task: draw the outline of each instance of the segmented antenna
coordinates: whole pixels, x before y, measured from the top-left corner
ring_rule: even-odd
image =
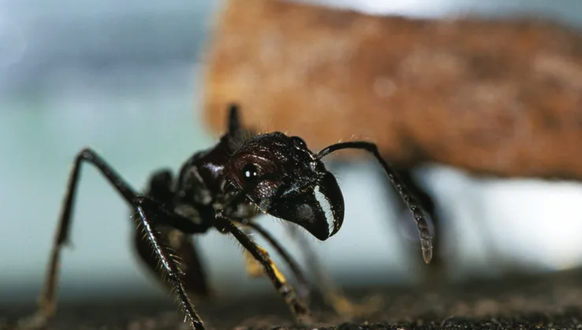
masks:
[[[333,152],[343,149],[360,149],[365,150],[373,154],[377,160],[383,167],[393,185],[407,205],[409,209],[412,213],[416,223],[420,238],[423,257],[424,261],[428,264],[432,258],[432,237],[430,233],[429,227],[419,202],[408,190],[393,168],[381,157],[377,147],[374,143],[362,141],[355,141],[351,142],[342,142],[328,146],[322,150],[317,155],[318,160]]]

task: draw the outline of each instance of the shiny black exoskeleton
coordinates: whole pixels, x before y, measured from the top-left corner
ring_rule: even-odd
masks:
[[[225,234],[231,234],[256,259],[289,306],[299,322],[310,323],[309,309],[296,295],[265,250],[256,244],[241,228],[255,230],[267,239],[284,258],[300,282],[306,282],[295,263],[269,234],[252,221],[261,212],[299,225],[320,240],[326,240],[340,230],[344,217],[344,200],[336,179],[326,168],[321,160],[325,156],[340,149],[362,149],[371,152],[381,164],[395,187],[411,210],[420,232],[424,258],[427,263],[432,255],[431,235],[419,204],[408,192],[395,173],[379,154],[375,144],[361,141],[337,143],[313,154],[301,138],[279,133],[257,134],[240,126],[237,106],[231,106],[228,119],[228,130],[213,148],[196,153],[184,163],[176,179],[169,170],[158,171],[152,177],[145,193],[138,194],[97,154],[90,149],[84,149],[77,155],[71,174],[49,266],[46,285],[40,299],[40,308],[36,315],[25,323],[33,328],[45,325],[55,311],[57,275],[61,247],[67,242],[74,200],[82,162],[93,163],[136,213],[133,218],[136,224],[135,241],[139,255],[150,269],[168,280],[180,301],[187,318],[195,330],[205,328],[186,292],[202,295],[209,294],[206,276],[192,240],[192,234],[200,234],[214,228]]]

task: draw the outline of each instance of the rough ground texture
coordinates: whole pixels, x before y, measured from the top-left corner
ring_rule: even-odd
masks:
[[[304,137],[314,151],[339,140],[365,139],[377,142],[384,156],[395,164],[408,167],[427,162],[443,163],[474,172],[503,176],[582,178],[582,155],[579,151],[582,140],[582,37],[579,32],[559,25],[527,18],[502,21],[469,18],[454,20],[426,20],[376,16],[279,0],[230,0],[224,2],[224,10],[218,18],[209,46],[207,74],[204,83],[206,120],[215,132],[224,132],[227,105],[233,101],[241,104],[244,122],[265,131],[279,130]]]
[[[468,284],[421,290],[391,289],[359,290],[352,293],[356,301],[369,294],[382,296],[385,301],[374,306],[369,315],[351,320],[346,316],[340,316],[318,307],[314,308],[319,324],[306,328],[294,327],[286,307],[276,295],[265,297],[250,297],[234,301],[198,305],[208,327],[214,329],[333,329],[552,329],[582,329],[582,272],[576,271],[556,275],[506,279],[501,281],[475,282]],[[61,305],[58,316],[50,328],[56,330],[94,330],[119,329],[136,330],[187,329],[176,312],[176,307],[168,302],[112,299],[111,301],[93,302],[79,302]],[[15,318],[28,312],[30,307],[18,306],[0,306],[0,329],[19,329],[9,325]]]

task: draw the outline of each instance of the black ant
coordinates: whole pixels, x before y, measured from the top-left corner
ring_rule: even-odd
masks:
[[[362,149],[372,153],[382,166],[395,187],[412,212],[420,233],[423,256],[427,264],[432,256],[432,238],[419,203],[411,196],[394,171],[380,155],[375,144],[361,141],[336,143],[316,153],[311,152],[301,138],[277,132],[257,134],[241,127],[237,106],[231,105],[228,120],[228,130],[213,148],[196,153],[185,162],[176,180],[168,169],[153,173],[146,194],[138,194],[92,149],[84,149],[77,155],[70,175],[61,215],[52,250],[44,289],[39,300],[39,309],[27,325],[34,327],[43,327],[56,311],[57,274],[61,249],[68,239],[75,196],[82,163],[87,162],[95,166],[135,212],[134,220],[137,226],[135,241],[140,256],[153,272],[168,279],[193,329],[204,330],[203,322],[187,295],[186,291],[203,295],[209,293],[205,275],[190,235],[204,233],[211,228],[232,236],[263,266],[264,271],[286,302],[299,323],[310,324],[310,311],[303,301],[299,298],[270,258],[268,253],[239,228],[253,229],[266,238],[284,258],[300,281],[306,282],[294,262],[268,233],[252,221],[261,212],[297,224],[322,241],[336,234],[341,228],[344,216],[344,200],[336,179],[326,168],[321,160],[325,156],[341,149]]]

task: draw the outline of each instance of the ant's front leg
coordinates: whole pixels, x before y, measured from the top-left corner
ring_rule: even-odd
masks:
[[[318,288],[325,302],[330,305],[339,316],[349,319],[353,317],[364,317],[378,311],[379,308],[383,308],[383,299],[379,296],[372,296],[363,303],[357,303],[348,298],[342,289],[331,277],[329,272],[324,266],[324,264],[315,251],[311,243],[295,225],[289,228],[292,237],[298,245],[303,255],[307,265],[314,277]]]
[[[232,218],[232,221],[239,223],[244,226],[242,229],[243,233],[252,240],[250,236],[252,233],[251,228],[255,231],[267,241],[283,259],[293,274],[297,282],[299,296],[307,305],[309,301],[312,289],[310,284],[299,265],[283,246],[266,230],[251,219],[251,220],[243,218],[238,219]],[[251,277],[258,277],[264,275],[262,266],[258,260],[254,258],[250,251],[246,250],[244,252],[244,258],[247,274]]]
[[[279,270],[270,257],[267,251],[258,245],[244,233],[220,211],[218,211],[215,218],[216,222],[216,227],[221,231],[231,233],[246,250],[250,252],[255,259],[262,264],[267,275],[277,290],[283,297],[290,308],[296,319],[301,324],[308,325],[312,323],[311,314],[309,310],[297,297],[293,289],[287,282],[285,277]]]
[[[70,175],[61,215],[50,255],[49,266],[44,287],[39,300],[39,308],[36,314],[30,319],[21,322],[21,326],[25,328],[40,328],[45,326],[56,311],[56,295],[58,268],[62,246],[67,242],[70,231],[71,219],[80,174],[81,164],[85,162],[91,163],[104,175],[107,180],[116,190],[138,213],[140,222],[162,265],[175,288],[193,328],[200,330],[204,329],[203,323],[185,294],[180,278],[181,272],[173,258],[165,246],[162,238],[155,229],[151,216],[155,215],[156,219],[164,219],[164,224],[188,233],[192,233],[202,231],[195,224],[173,213],[166,210],[158,204],[147,198],[137,196],[133,189],[97,154],[92,149],[84,149],[77,155]]]
[[[301,299],[307,304],[309,301],[312,289],[311,285],[297,263],[281,244],[279,244],[275,238],[261,226],[254,222],[250,222],[246,224],[256,231],[266,240],[267,240],[287,264],[290,269],[294,275],[299,287],[298,292]]]
[[[258,260],[253,257],[251,253],[246,249],[243,253],[244,262],[247,275],[252,278],[257,278],[263,276],[264,274],[262,267]],[[250,229],[245,226],[242,230],[244,234],[250,237],[251,233]]]

